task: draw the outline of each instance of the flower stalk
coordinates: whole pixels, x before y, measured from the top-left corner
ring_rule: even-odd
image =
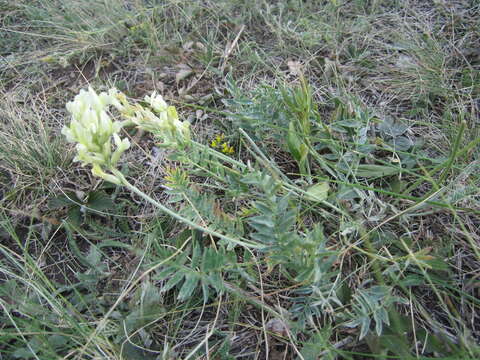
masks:
[[[116,169],[111,169],[117,178],[121,180],[121,184],[127,188],[131,191],[150,203],[159,209],[166,214],[178,220],[194,229],[198,230],[226,241],[233,244],[242,246],[244,247],[260,249],[264,247],[262,245],[252,243],[247,240],[240,240],[220,233],[210,229],[208,227],[204,227],[184,217],[173,211],[154,199],[149,196],[128,181],[125,177],[120,171]]]

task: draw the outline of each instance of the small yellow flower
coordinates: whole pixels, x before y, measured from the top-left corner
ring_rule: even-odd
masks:
[[[222,147],[221,151],[226,154],[233,154],[234,152],[234,151],[233,147],[228,145],[227,143],[224,143],[223,142]]]
[[[211,141],[210,145],[212,148],[219,149],[222,153],[227,154],[232,154],[234,153],[234,149],[233,147],[229,145],[229,143],[224,141],[225,137],[224,133],[216,136],[214,140]]]

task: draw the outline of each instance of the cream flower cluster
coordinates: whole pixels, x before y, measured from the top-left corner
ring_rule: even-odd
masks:
[[[80,161],[85,165],[92,165],[92,173],[113,183],[120,184],[122,180],[117,176],[105,171],[116,173],[115,167],[124,151],[131,147],[128,138],[121,138],[119,132],[125,126],[134,125],[146,131],[151,132],[162,141],[160,145],[173,148],[185,147],[190,141],[189,123],[180,121],[175,107],[167,105],[163,98],[155,92],[149,96],[145,96],[145,101],[152,110],[139,104],[130,104],[124,94],[115,89],[97,94],[90,86],[88,90],[81,90],[72,102],[67,103],[66,108],[72,116],[71,123],[62,129],[62,134],[66,136],[67,141],[76,143],[77,155],[73,161]],[[121,121],[113,119],[108,109],[112,106],[117,109],[121,116],[127,120]],[[112,151],[112,138],[115,145],[114,151]]]
[[[115,176],[105,173],[104,169],[114,167],[120,158],[123,152],[131,146],[128,138],[120,138],[119,133],[125,122],[113,121],[108,111],[111,104],[120,109],[121,105],[117,98],[117,93],[115,89],[97,94],[91,87],[86,91],[81,89],[72,102],[67,103],[66,107],[72,116],[72,120],[69,126],[65,126],[62,130],[62,134],[66,135],[67,141],[76,143],[77,155],[73,161],[80,161],[85,165],[89,164],[93,166],[92,171],[94,175],[99,176],[111,182],[120,183]],[[116,148],[112,153],[112,137],[114,141]]]
[[[145,96],[145,100],[153,111],[142,107],[136,111],[132,121],[140,127],[147,131],[151,132],[162,140],[161,146],[177,148],[188,145],[190,141],[190,134],[189,123],[180,121],[175,107],[167,105],[162,96],[153,92],[151,96]]]

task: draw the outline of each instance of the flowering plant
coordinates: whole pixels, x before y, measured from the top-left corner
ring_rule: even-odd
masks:
[[[225,240],[232,244],[253,247],[260,247],[239,239],[225,235],[182,216],[149,196],[128,181],[125,177],[116,167],[121,156],[130,146],[129,138],[122,138],[120,134],[123,127],[136,125],[140,129],[150,132],[161,141],[161,146],[180,150],[191,144],[189,123],[180,121],[175,107],[167,104],[162,97],[154,92],[144,99],[149,108],[137,103],[132,105],[128,100],[126,95],[115,89],[97,94],[91,87],[87,90],[81,90],[72,102],[67,103],[66,107],[72,116],[72,122],[61,130],[66,137],[67,141],[76,143],[77,154],[74,161],[81,161],[83,165],[92,165],[92,174],[113,183],[124,186],[151,203],[165,213],[193,228]],[[110,112],[110,106],[113,106],[124,120],[120,121],[114,118]],[[116,148],[112,152],[112,138]],[[196,146],[202,147],[202,144],[195,143]],[[218,155],[223,155],[213,151]]]
[[[92,165],[92,173],[110,182],[117,184],[123,183],[121,177],[116,169],[116,165],[124,151],[131,147],[128,138],[120,138],[120,131],[124,126],[133,125],[152,133],[162,141],[161,145],[165,147],[176,148],[187,146],[190,141],[189,123],[180,121],[175,106],[168,106],[162,97],[155,92],[150,96],[145,96],[145,101],[149,104],[153,111],[138,104],[130,104],[124,94],[115,89],[97,94],[90,86],[88,90],[81,90],[72,102],[67,103],[66,107],[72,116],[72,120],[69,126],[65,126],[62,130],[68,141],[76,143],[77,154],[74,160],[80,161],[85,165]],[[112,105],[125,120],[121,121],[113,119],[109,110]],[[112,152],[112,140],[116,148]]]

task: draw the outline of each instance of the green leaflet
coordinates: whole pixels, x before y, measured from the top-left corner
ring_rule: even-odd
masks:
[[[308,200],[315,201],[323,201],[327,199],[329,190],[330,190],[330,186],[328,182],[326,180],[325,182],[321,182],[316,184],[312,186],[306,191],[307,195],[306,197]]]
[[[358,177],[375,178],[380,177],[389,176],[397,174],[401,172],[401,168],[394,167],[381,165],[367,164],[362,164],[357,167],[355,175]]]

